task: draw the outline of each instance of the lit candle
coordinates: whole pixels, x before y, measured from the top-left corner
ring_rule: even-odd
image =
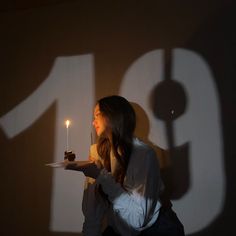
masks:
[[[67,152],[69,149],[69,130],[70,120],[66,120],[65,122],[67,130],[67,134],[66,147]]]

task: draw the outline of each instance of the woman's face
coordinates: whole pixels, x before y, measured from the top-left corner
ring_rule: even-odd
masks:
[[[107,121],[105,117],[104,117],[100,111],[98,103],[95,107],[94,112],[94,118],[93,125],[95,129],[98,136],[100,136],[107,128]]]

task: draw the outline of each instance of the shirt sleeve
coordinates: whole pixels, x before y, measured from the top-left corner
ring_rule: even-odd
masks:
[[[152,149],[148,149],[139,153],[130,161],[127,171],[125,190],[119,183],[117,183],[110,173],[103,169],[96,181],[102,186],[103,190],[107,195],[113,206],[113,210],[118,217],[127,225],[135,230],[140,231],[144,229],[149,223],[153,218],[154,213],[157,219],[160,206],[160,203],[158,202],[159,196],[160,184],[161,182],[160,177],[159,164],[155,153]]]

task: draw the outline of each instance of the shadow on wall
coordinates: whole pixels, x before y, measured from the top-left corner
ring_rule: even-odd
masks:
[[[135,135],[143,140],[149,144],[156,152],[160,163],[161,171],[162,178],[165,185],[165,195],[166,197],[174,200],[179,199],[186,193],[190,184],[189,161],[188,143],[178,147],[175,147],[172,127],[172,123],[175,119],[183,114],[185,110],[186,104],[186,97],[183,89],[179,83],[175,81],[169,80],[165,80],[159,83],[153,90],[150,99],[151,106],[156,118],[160,119],[164,121],[166,126],[168,143],[169,147],[167,151],[159,147],[154,144],[148,139],[149,129],[150,129],[148,116],[147,115],[141,106],[135,103],[132,103],[133,106],[137,115],[137,126],[135,131]],[[168,95],[168,99],[165,97]]]

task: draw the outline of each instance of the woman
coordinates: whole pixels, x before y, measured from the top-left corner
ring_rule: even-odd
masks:
[[[82,171],[88,177],[86,182],[83,199],[83,211],[85,218],[83,229],[83,235],[87,236],[108,235],[120,235],[124,236],[141,235],[184,235],[183,227],[170,206],[164,207],[160,199],[161,192],[163,191],[163,185],[161,180],[158,160],[154,151],[146,144],[134,137],[134,133],[136,122],[135,112],[130,104],[125,98],[118,96],[109,96],[99,100],[94,110],[94,119],[93,124],[97,134],[98,140],[97,144],[91,146],[90,153],[90,162],[86,165],[81,166],[74,162],[66,161],[66,169]]]

